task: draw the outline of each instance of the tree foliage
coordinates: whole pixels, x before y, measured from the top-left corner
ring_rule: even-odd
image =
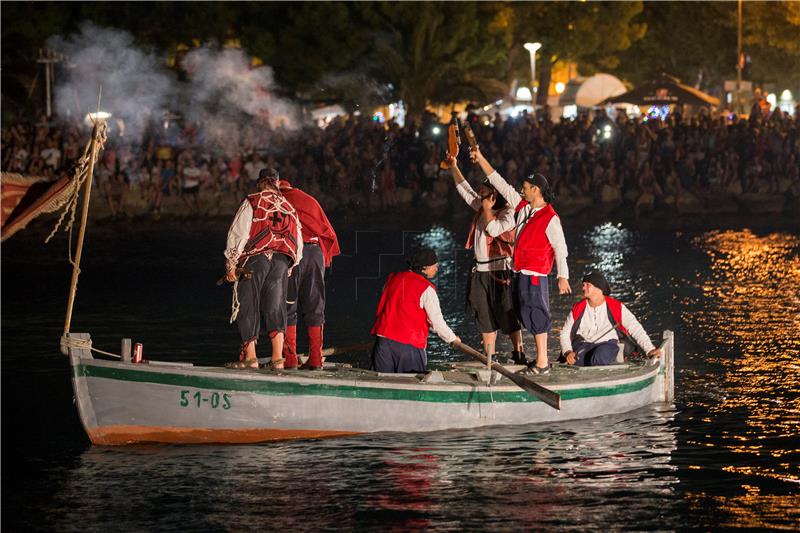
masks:
[[[617,71],[619,75],[635,83],[651,79],[663,72],[677,76],[686,82],[707,90],[719,86],[723,80],[736,78],[737,44],[737,2],[647,2],[638,20],[643,21],[648,27],[646,38],[638,41],[622,56],[623,61]],[[784,81],[797,84],[800,70],[800,3],[784,2],[743,2],[743,50],[753,61],[744,74],[758,83]]]
[[[469,2],[381,3],[359,4],[359,13],[369,28],[371,50],[365,61],[366,70],[406,103],[408,111],[412,116],[421,114],[427,103],[445,103],[464,98],[491,98],[502,92],[503,85],[497,81],[497,71],[503,67],[504,50],[502,33],[485,29],[493,19],[496,9],[493,5]]]
[[[238,38],[243,48],[274,68],[276,80],[286,93],[319,102],[342,102],[351,107],[402,98],[413,116],[421,113],[428,103],[445,103],[463,99],[494,99],[507,91],[513,79],[529,79],[529,56],[522,46],[527,41],[541,42],[537,65],[541,87],[548,86],[551,66],[560,60],[578,63],[582,75],[604,70],[636,83],[667,72],[706,89],[736,75],[736,2],[654,2],[626,1],[610,2],[204,2],[190,4],[179,2],[7,2],[3,4],[2,55],[3,96],[17,105],[41,68],[35,62],[37,50],[53,35],[68,35],[86,21],[131,32],[138,45],[167,53],[181,44],[217,42]],[[744,2],[744,50],[753,59],[749,74],[758,82],[800,83],[800,2]]]
[[[525,69],[528,64],[528,54],[521,46],[526,42],[539,42],[543,45],[538,54],[541,76],[539,85],[546,88],[549,84],[550,69],[559,60],[577,62],[586,74],[598,69],[610,70],[619,64],[619,54],[645,35],[647,24],[633,20],[642,12],[642,1],[628,2],[557,2],[507,3],[502,7],[505,12],[502,18],[506,20],[511,37],[508,42],[510,52],[513,56],[513,63],[509,64],[509,74],[525,78]],[[540,99],[546,97],[546,91],[539,91]]]

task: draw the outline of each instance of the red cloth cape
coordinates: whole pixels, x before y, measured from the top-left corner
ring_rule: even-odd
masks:
[[[325,266],[329,267],[333,257],[340,254],[338,239],[334,230],[322,208],[315,198],[299,189],[292,187],[286,180],[280,180],[279,185],[280,191],[289,201],[296,210],[302,226],[302,233],[304,241],[308,242],[310,238],[317,237],[324,256]]]

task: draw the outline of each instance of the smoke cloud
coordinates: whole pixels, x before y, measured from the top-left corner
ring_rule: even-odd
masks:
[[[173,76],[162,67],[163,60],[136,47],[133,37],[128,33],[98,27],[91,23],[83,23],[78,34],[68,38],[55,37],[48,40],[48,46],[68,56],[68,63],[63,70],[62,78],[55,79],[55,106],[62,117],[84,117],[87,113],[96,111],[99,91],[102,86],[101,110],[112,113],[112,118],[124,120],[126,131],[138,132],[153,117],[158,117],[163,113],[170,94],[174,91]]]
[[[292,129],[301,126],[300,108],[288,99],[277,96],[273,73],[270,66],[251,67],[251,59],[240,49],[218,49],[211,45],[192,50],[185,55],[180,64],[187,74],[187,81],[179,81],[175,72],[166,67],[165,57],[148,52],[137,45],[128,32],[99,27],[89,22],[83,24],[76,35],[69,37],[53,37],[48,42],[49,47],[69,57],[55,84],[55,106],[61,117],[83,117],[97,108],[98,90],[102,86],[101,110],[113,113],[110,125],[114,127],[117,119],[123,119],[125,135],[137,136],[151,121],[160,124],[167,113],[179,113],[187,120],[201,123],[208,142],[215,143],[236,134],[248,122]]]
[[[272,68],[268,66],[251,67],[251,58],[239,49],[228,49],[218,50],[208,46],[190,51],[180,63],[190,79],[186,88],[188,105],[182,111],[187,118],[203,124],[206,138],[214,144],[223,145],[230,136],[252,121],[256,127],[268,124],[273,128],[281,126],[291,130],[300,126],[300,111],[297,105],[275,94],[276,87]]]

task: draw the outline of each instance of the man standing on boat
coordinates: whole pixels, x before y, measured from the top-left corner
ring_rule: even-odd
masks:
[[[427,361],[426,349],[429,327],[432,327],[439,337],[446,343],[460,342],[460,338],[454,334],[444,321],[435,287],[429,280],[435,277],[438,270],[438,261],[434,250],[427,248],[421,248],[408,259],[410,270],[390,274],[378,305],[376,320],[371,332],[376,338],[371,357],[371,369],[378,372],[395,373],[426,373]]]
[[[547,337],[552,325],[549,300],[548,275],[555,259],[560,294],[572,293],[568,280],[567,248],[560,219],[551,205],[553,195],[548,180],[539,173],[524,177],[520,194],[496,172],[477,147],[471,149],[471,158],[479,164],[493,187],[515,208],[516,237],[513,260],[514,275],[513,288],[515,304],[520,321],[535,338],[537,353],[536,361],[529,364],[532,373],[539,374],[549,374],[549,364],[547,356]]]
[[[323,364],[322,353],[325,304],[326,299],[325,286],[325,268],[330,266],[333,257],[340,254],[340,250],[336,234],[329,220],[317,200],[310,195],[294,187],[286,180],[279,180],[278,185],[281,193],[292,205],[296,210],[302,227],[303,241],[303,257],[289,280],[287,304],[288,321],[283,352],[285,368],[296,368],[298,364],[296,349],[298,310],[307,328],[309,343],[309,358],[301,368],[313,370],[321,369]]]
[[[626,339],[641,347],[650,357],[661,357],[661,349],[655,347],[642,326],[625,305],[610,296],[610,286],[601,272],[594,271],[583,277],[582,282],[584,298],[574,305],[561,330],[560,339],[562,351],[562,360],[568,364],[582,366],[595,366],[615,364],[619,351],[618,342]]]
[[[481,334],[485,352],[488,358],[494,354],[498,329],[509,336],[513,346],[512,359],[516,364],[526,364],[526,358],[522,348],[521,328],[514,309],[511,285],[513,276],[512,263],[515,223],[513,210],[488,180],[484,181],[476,194],[459,169],[456,157],[448,156],[447,161],[450,167],[457,192],[476,213],[473,218],[466,245],[467,249],[473,248],[475,256],[467,293],[467,304],[474,314]]]
[[[259,192],[248,195],[240,206],[229,229],[225,253],[226,261],[226,280],[235,282],[233,307],[231,321],[236,320],[242,343],[239,361],[225,365],[234,368],[258,368],[255,346],[258,339],[262,320],[270,338],[272,351],[272,368],[283,369],[282,351],[287,321],[286,299],[289,275],[302,258],[303,248],[301,225],[295,209],[281,193],[278,187],[279,172],[271,168],[261,169],[256,185]],[[240,278],[242,271],[248,271],[251,275],[250,279]]]

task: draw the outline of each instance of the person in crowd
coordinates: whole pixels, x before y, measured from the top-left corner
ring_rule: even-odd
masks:
[[[427,340],[430,326],[443,341],[451,345],[461,341],[444,321],[435,287],[430,280],[434,278],[438,270],[438,261],[435,251],[429,248],[420,248],[408,258],[409,270],[390,274],[379,302],[375,321],[371,333],[376,339],[371,356],[371,369],[378,372],[395,373],[425,373],[427,366]]]
[[[303,241],[303,256],[289,281],[287,304],[287,327],[283,352],[285,360],[285,368],[296,368],[298,364],[296,349],[298,315],[306,325],[309,342],[309,356],[302,369],[319,370],[323,367],[322,353],[326,298],[325,285],[325,268],[330,266],[333,257],[340,254],[340,250],[337,236],[328,218],[318,201],[312,196],[293,186],[285,179],[278,182],[280,192],[296,210],[302,227]]]
[[[496,349],[497,329],[509,336],[513,346],[512,361],[518,364],[526,364],[526,357],[523,351],[521,328],[514,309],[511,286],[513,276],[512,263],[515,223],[513,210],[487,179],[483,181],[477,194],[464,177],[458,166],[456,157],[448,156],[448,161],[457,192],[475,212],[465,248],[474,250],[474,263],[468,284],[467,305],[474,315],[481,334],[485,353],[491,359]]]
[[[228,232],[226,249],[224,253],[226,260],[226,279],[234,284],[234,299],[231,321],[236,321],[242,342],[238,361],[225,365],[231,368],[246,369],[258,369],[258,363],[255,346],[259,338],[262,320],[271,343],[272,354],[271,367],[276,370],[283,369],[283,345],[287,322],[286,297],[291,270],[302,260],[303,246],[301,226],[296,210],[281,193],[278,184],[278,173],[274,169],[266,168],[260,171],[256,186],[258,190],[245,198],[240,205]],[[250,273],[250,279],[239,279],[243,269]]]
[[[623,303],[610,296],[611,290],[607,281],[601,272],[594,270],[582,278],[582,285],[584,298],[575,304],[566,319],[560,334],[560,341],[562,353],[561,360],[569,365],[588,366],[597,366],[613,364],[617,361],[619,350],[618,342],[625,340],[640,347],[649,357],[660,357],[662,353],[661,349],[654,346],[641,324]]]
[[[548,180],[540,174],[532,174],[524,178],[521,189],[522,195],[500,176],[482,154],[477,146],[471,150],[471,158],[478,163],[493,187],[515,208],[516,238],[513,259],[514,276],[513,285],[515,305],[520,321],[534,337],[538,356],[529,366],[534,374],[549,374],[549,364],[547,354],[547,337],[552,325],[549,297],[548,275],[555,259],[557,270],[559,294],[571,293],[568,277],[567,255],[568,251],[559,217],[551,205],[553,198]]]

